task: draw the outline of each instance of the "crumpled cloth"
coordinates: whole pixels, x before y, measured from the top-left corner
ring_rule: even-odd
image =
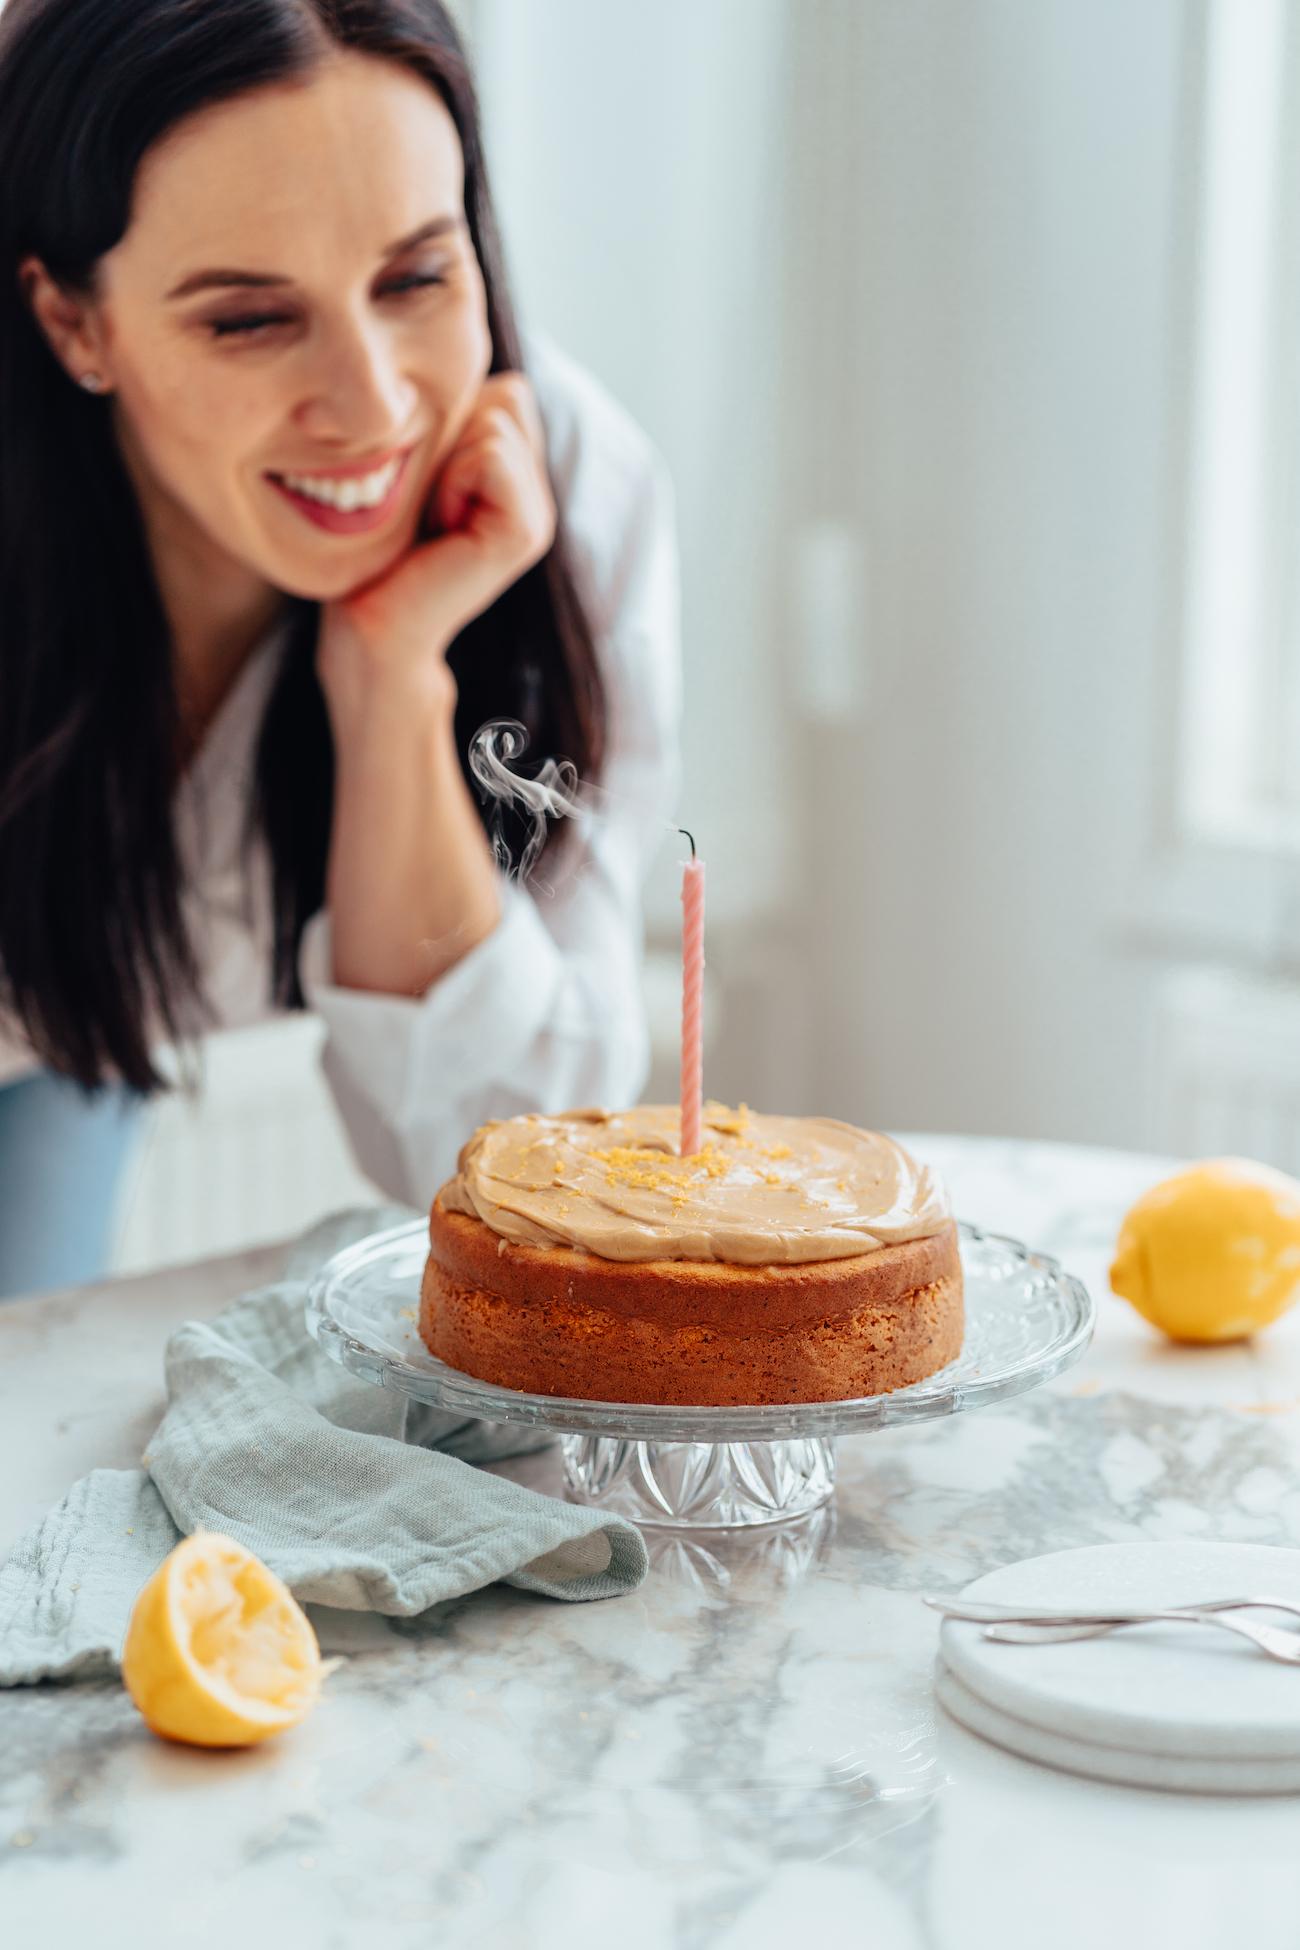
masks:
[[[306,1333],[304,1306],[308,1283],[329,1256],[351,1242],[412,1216],[398,1207],[338,1214],[310,1230],[295,1246],[284,1279],[237,1299],[211,1322],[186,1322],[166,1347],[167,1410],[138,1470],[94,1470],[16,1544],[0,1569],[0,1686],[101,1676],[116,1671],[133,1602],[142,1586],[181,1537],[201,1528],[227,1533],[252,1551],[287,1583],[300,1602],[407,1617],[500,1580],[537,1594],[573,1601],[621,1595],[639,1586],[649,1562],[641,1533],[624,1520],[529,1490],[473,1465],[538,1448],[550,1437],[524,1426],[468,1420],[360,1380],[333,1363]]]

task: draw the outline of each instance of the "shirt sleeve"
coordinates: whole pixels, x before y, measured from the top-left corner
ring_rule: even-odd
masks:
[[[298,967],[306,1000],[327,1027],[322,1064],[360,1166],[387,1195],[423,1209],[453,1170],[461,1144],[486,1120],[594,1104],[621,1107],[636,1102],[649,1070],[649,1037],[641,982],[643,880],[674,809],[679,777],[680,668],[678,576],[671,489],[663,463],[644,436],[620,420],[618,441],[593,464],[570,445],[559,461],[571,495],[562,498],[606,689],[607,745],[595,810],[578,815],[523,885],[497,871],[502,910],[496,928],[417,998],[348,989],[333,983],[329,911],[315,915],[304,930]],[[570,504],[578,499],[601,510],[598,521],[569,521]]]

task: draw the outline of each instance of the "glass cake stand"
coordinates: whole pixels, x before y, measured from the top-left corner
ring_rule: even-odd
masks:
[[[416,1326],[421,1277],[428,1251],[427,1226],[418,1220],[366,1238],[333,1256],[311,1284],[306,1311],[308,1329],[329,1356],[358,1377],[435,1406],[494,1422],[520,1423],[555,1431],[561,1438],[567,1494],[572,1499],[648,1525],[728,1529],[800,1518],[832,1497],[835,1484],[835,1437],[915,1423],[1006,1400],[1057,1374],[1081,1356],[1091,1336],[1096,1311],[1086,1288],[1051,1259],[1009,1238],[960,1225],[966,1316],[964,1346],[958,1359],[925,1380],[887,1394],[842,1401],[739,1407],[633,1404],[527,1394],[479,1380],[437,1360],[424,1346]]]

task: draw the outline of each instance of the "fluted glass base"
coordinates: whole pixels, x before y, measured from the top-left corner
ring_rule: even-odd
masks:
[[[729,1529],[777,1523],[800,1517],[824,1504],[834,1493],[836,1466],[834,1442],[821,1438],[749,1442],[636,1441],[596,1435],[564,1434],[561,1439],[568,1498],[647,1525],[700,1529]]]

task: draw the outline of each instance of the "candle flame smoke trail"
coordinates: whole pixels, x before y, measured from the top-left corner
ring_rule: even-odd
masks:
[[[656,781],[632,778],[617,794],[580,777],[572,760],[547,758],[530,777],[512,768],[528,749],[529,735],[522,721],[504,717],[486,721],[473,735],[467,757],[480,797],[491,809],[491,842],[494,859],[501,870],[521,883],[528,878],[546,843],[548,816],[580,822],[599,815],[606,824],[627,822],[642,832],[674,833],[681,831],[665,817],[662,789]],[[502,813],[513,806],[528,823],[528,833],[516,866],[502,829]],[[554,885],[537,883],[537,891],[554,894]]]
[[[526,879],[546,843],[547,817],[572,818],[591,808],[591,792],[580,783],[576,767],[570,759],[546,759],[535,777],[526,777],[511,769],[511,762],[519,759],[528,747],[528,733],[521,721],[503,718],[488,721],[475,733],[469,748],[469,766],[483,799],[494,808],[492,852],[500,869],[522,881]],[[501,828],[501,812],[512,804],[532,823],[516,869]]]

